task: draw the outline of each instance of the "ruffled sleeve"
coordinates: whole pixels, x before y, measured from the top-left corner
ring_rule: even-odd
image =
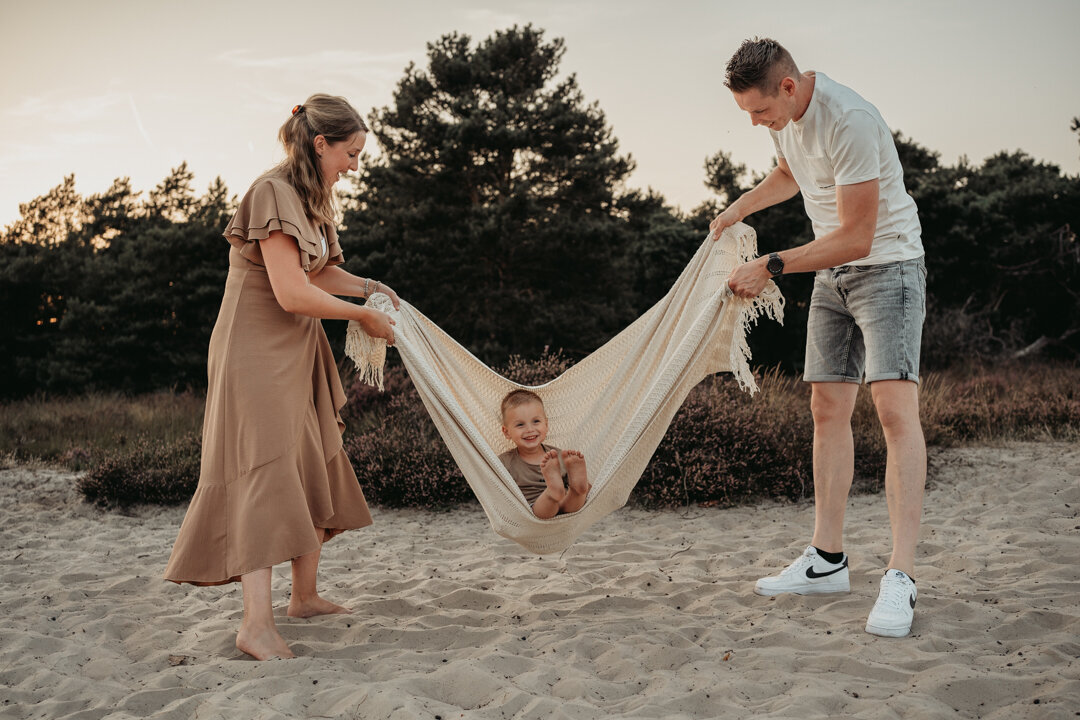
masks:
[[[299,196],[289,183],[281,177],[265,176],[257,180],[245,195],[224,233],[225,238],[237,249],[242,257],[258,265],[265,265],[258,241],[266,239],[275,230],[295,238],[299,247],[302,267],[307,272],[342,263],[343,258],[336,230],[333,226],[326,227],[326,241],[327,251],[324,256],[322,239],[315,225],[306,214]]]

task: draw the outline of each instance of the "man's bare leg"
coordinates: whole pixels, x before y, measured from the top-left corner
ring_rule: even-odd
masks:
[[[815,381],[812,385],[811,409],[814,421],[813,464],[815,507],[815,526],[812,545],[825,552],[841,552],[843,548],[843,526],[847,499],[854,475],[854,450],[851,419],[859,387],[856,383],[836,382],[820,383]]]
[[[890,380],[871,383],[871,391],[887,444],[887,459],[885,485],[893,542],[893,549],[888,567],[901,571],[914,578],[914,554],[917,546],[926,476],[926,448],[919,415],[918,384],[905,380]]]

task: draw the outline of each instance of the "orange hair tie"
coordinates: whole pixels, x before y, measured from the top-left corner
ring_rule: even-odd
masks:
[[[295,115],[299,112],[301,112],[304,108],[302,104],[296,104],[292,109],[291,114]]]

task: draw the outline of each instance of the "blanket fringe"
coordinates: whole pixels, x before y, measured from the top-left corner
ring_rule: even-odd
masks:
[[[384,391],[384,368],[386,356],[386,340],[379,338],[374,338],[365,333],[359,324],[354,321],[350,321],[347,329],[345,347],[346,354],[354,360],[361,381],[377,387],[379,391]]]
[[[759,391],[749,364],[752,354],[746,337],[752,325],[756,325],[762,314],[783,325],[784,305],[784,297],[775,283],[770,280],[761,294],[751,299],[736,298],[732,295],[727,300],[739,303],[738,330],[730,351],[729,363],[732,373],[741,389],[746,390],[752,395]],[[752,233],[740,234],[736,250],[741,262],[745,263],[757,257],[756,235]]]

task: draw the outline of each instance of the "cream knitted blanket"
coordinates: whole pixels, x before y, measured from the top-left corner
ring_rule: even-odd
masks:
[[[748,363],[750,352],[744,335],[762,313],[782,323],[783,297],[773,282],[753,301],[732,296],[725,280],[736,265],[756,255],[756,235],[750,227],[741,223],[725,230],[717,241],[707,237],[666,296],[622,332],[551,382],[530,388],[543,399],[549,419],[549,443],[584,452],[592,489],[582,510],[546,520],[536,518],[497,455],[514,446],[501,434],[500,402],[506,393],[521,386],[495,373],[404,300],[396,312],[386,295],[376,294],[367,302],[396,319],[395,346],[437,428],[486,513],[495,532],[540,555],[563,550],[596,520],[623,506],[690,389],[708,375],[728,370],[743,389],[757,391]],[[349,325],[345,350],[368,380],[380,385],[386,342],[368,337],[355,322]]]

